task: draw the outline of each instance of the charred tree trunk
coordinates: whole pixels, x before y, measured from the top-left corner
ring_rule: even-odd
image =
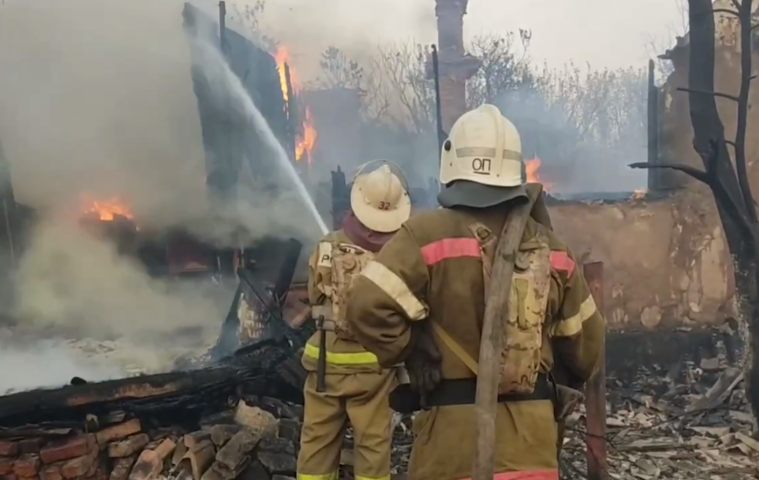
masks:
[[[749,186],[745,148],[750,88],[754,76],[752,70],[752,0],[731,0],[735,9],[714,9],[711,0],[689,0],[690,49],[689,86],[678,90],[688,92],[691,118],[694,134],[694,147],[704,162],[704,171],[682,164],[632,164],[632,168],[668,168],[684,172],[707,185],[713,193],[733,261],[738,304],[741,320],[742,351],[739,357],[744,363],[747,394],[755,421],[755,435],[759,434],[756,420],[759,416],[759,268],[759,225],[755,203]],[[740,20],[741,75],[739,95],[715,91],[715,26],[714,15],[718,12]],[[738,114],[735,141],[725,140],[724,128],[717,109],[716,100],[717,96],[736,103]],[[732,159],[727,145],[732,145],[734,153]]]

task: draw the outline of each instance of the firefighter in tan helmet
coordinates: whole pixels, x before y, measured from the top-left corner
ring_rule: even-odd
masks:
[[[515,126],[493,105],[483,105],[457,120],[442,148],[439,202],[443,208],[416,215],[407,221],[355,281],[346,312],[359,342],[378,357],[380,365],[391,366],[403,361],[411,379],[410,389],[419,399],[418,405],[426,409],[414,419],[415,439],[409,469],[409,480],[455,480],[471,478],[475,444],[475,396],[482,325],[487,295],[503,281],[489,275],[501,231],[511,225],[506,218],[521,201],[534,206],[526,211],[526,227],[514,261],[509,314],[505,323],[496,420],[495,470],[497,480],[558,480],[557,430],[565,400],[556,396],[551,376],[555,353],[581,385],[589,378],[599,359],[605,327],[580,268],[562,240],[552,231],[540,184],[524,184],[522,175],[521,142]]]
[[[395,173],[385,161],[376,161],[364,166],[354,180],[350,200],[351,207],[345,216],[342,229],[328,234],[321,240],[310,259],[309,294],[313,317],[317,322],[317,331],[305,347],[302,362],[309,372],[304,389],[305,408],[298,465],[298,480],[336,480],[345,427],[350,421],[354,435],[354,471],[356,480],[390,480],[391,427],[392,415],[388,397],[396,382],[394,368],[380,366],[376,356],[357,343],[346,317],[345,307],[348,288],[374,256],[410,216],[410,199],[400,169]],[[379,168],[366,172],[369,166],[378,164]]]

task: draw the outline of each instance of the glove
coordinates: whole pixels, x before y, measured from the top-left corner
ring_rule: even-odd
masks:
[[[405,365],[409,376],[411,390],[420,397],[420,404],[423,409],[429,409],[427,402],[427,397],[441,381],[442,377],[441,367],[442,357],[435,343],[428,320],[412,326],[416,331],[414,332],[415,340],[414,345],[405,361]]]

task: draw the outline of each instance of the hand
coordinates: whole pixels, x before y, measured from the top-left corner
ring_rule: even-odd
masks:
[[[426,323],[430,320],[426,320],[420,325],[414,325],[413,328],[417,328],[416,337],[414,346],[405,362],[410,381],[410,389],[420,396],[422,408],[427,409],[426,400],[428,394],[432,392],[442,379],[441,365],[442,361],[442,357],[436,345],[429,326]]]

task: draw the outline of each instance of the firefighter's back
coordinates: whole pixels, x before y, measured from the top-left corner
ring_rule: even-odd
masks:
[[[474,396],[476,376],[460,357],[467,356],[476,362],[478,358],[482,324],[485,308],[485,286],[481,244],[496,239],[507,217],[504,205],[485,209],[441,209],[424,213],[411,218],[405,225],[419,245],[409,248],[420,248],[429,270],[428,300],[430,315],[428,319],[435,327],[437,342],[442,358],[443,392],[447,381],[462,379],[455,384],[456,396],[451,402],[472,401],[468,404],[436,407],[417,415],[414,427],[418,437],[411,463],[411,478],[449,480],[471,477],[471,464],[476,443]],[[557,430],[552,401],[543,390],[533,397],[498,404],[495,472],[557,469]],[[522,242],[527,242],[539,232],[546,234],[547,229],[530,218]],[[478,238],[476,225],[485,226],[493,238]]]

